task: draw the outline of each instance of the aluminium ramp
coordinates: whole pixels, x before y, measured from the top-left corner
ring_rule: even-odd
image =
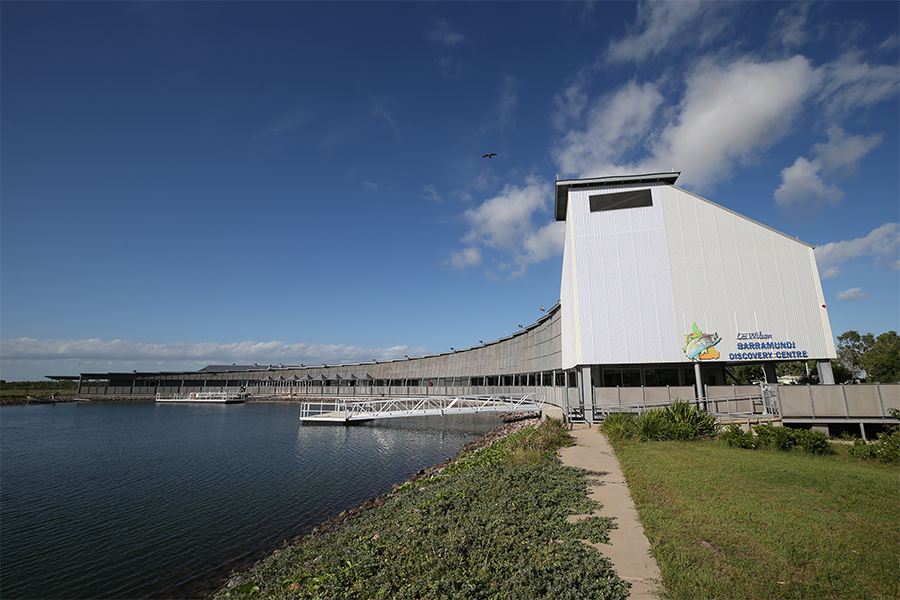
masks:
[[[433,396],[421,398],[397,398],[370,400],[354,400],[322,402],[305,402],[301,405],[300,420],[304,422],[341,423],[393,418],[498,412],[541,411],[544,400],[535,401],[529,393],[508,395],[457,396]]]

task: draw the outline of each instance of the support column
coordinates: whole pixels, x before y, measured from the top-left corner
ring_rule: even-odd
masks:
[[[696,399],[701,402],[705,396],[701,373],[701,367],[699,361],[695,361],[694,364],[695,384],[696,392]]]
[[[835,383],[832,367],[830,360],[821,360],[817,361],[817,365],[819,376],[819,380],[820,384],[834,385]]]
[[[776,369],[775,368],[775,363],[769,362],[763,363],[766,382],[770,384],[778,384]]]
[[[591,366],[584,366],[576,370],[578,381],[579,392],[584,410],[584,414],[585,420],[589,423],[594,423],[594,400],[591,370]]]

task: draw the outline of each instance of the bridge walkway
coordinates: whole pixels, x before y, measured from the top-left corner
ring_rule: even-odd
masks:
[[[370,400],[349,399],[314,402],[302,402],[300,410],[300,420],[304,422],[341,423],[380,419],[409,417],[502,412],[541,411],[543,406],[543,398],[537,400],[530,394],[505,394],[501,395],[456,396],[433,396],[418,398],[386,398]]]

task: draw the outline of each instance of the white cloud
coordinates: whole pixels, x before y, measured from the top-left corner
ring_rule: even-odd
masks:
[[[665,99],[654,84],[648,83],[641,85],[631,81],[597,100],[588,112],[584,129],[580,131],[570,131],[553,153],[564,173],[581,177],[618,173],[630,169],[619,165],[624,154],[639,148],[649,134],[657,111]],[[567,93],[569,97],[580,99],[579,93],[570,89]],[[574,110],[570,107],[569,116],[574,115]]]
[[[841,301],[850,300],[854,300],[863,298],[867,296],[867,294],[862,292],[861,288],[857,287],[855,288],[851,288],[842,292],[838,292],[837,296],[837,300]]]
[[[873,105],[895,95],[899,85],[896,65],[878,65],[872,66],[863,61],[863,54],[858,50],[853,50],[843,54],[836,60],[821,67],[822,79],[823,83],[819,97],[825,108],[826,115],[833,118],[839,117],[857,109]]]
[[[391,132],[396,135],[397,131],[397,127],[394,119],[385,106],[385,101],[378,99],[373,99],[370,103],[369,111],[374,116],[383,121]]]
[[[621,39],[610,42],[607,51],[607,60],[611,62],[624,62],[628,61],[641,62],[675,46],[687,46],[700,47],[717,38],[726,26],[726,21],[719,18],[722,3],[708,2],[657,0],[641,2],[638,6],[636,24],[631,33]]]
[[[471,227],[462,240],[468,246],[462,251],[454,251],[449,261],[450,266],[460,269],[481,264],[484,259],[482,248],[493,249],[506,258],[511,256],[518,269],[510,273],[512,277],[520,276],[531,265],[561,253],[564,237],[564,229],[560,224],[552,222],[541,227],[535,226],[536,214],[549,213],[552,196],[550,185],[542,178],[535,176],[528,176],[523,187],[509,184],[503,188],[499,194],[486,200],[480,205],[465,211],[462,215]],[[512,264],[503,259],[494,264],[487,274],[491,278],[498,271],[511,271]]]
[[[813,145],[813,152],[817,155],[812,161],[799,156],[793,165],[782,170],[782,184],[774,193],[777,206],[793,216],[800,216],[808,212],[815,212],[824,205],[837,206],[844,195],[843,191],[833,184],[829,185],[823,180],[823,174],[833,179],[849,175],[856,171],[863,156],[881,143],[883,138],[882,134],[849,136],[839,127],[832,127],[829,131],[829,139],[827,143]]]
[[[464,242],[514,252],[518,250],[520,241],[532,232],[532,216],[536,211],[547,210],[546,203],[549,193],[549,185],[542,178],[531,176],[526,179],[526,185],[522,187],[509,184],[496,196],[487,200],[479,206],[465,211],[464,218],[469,222],[471,229],[463,239]]]
[[[569,123],[580,118],[588,102],[588,95],[582,90],[585,84],[584,79],[585,75],[582,74],[579,78],[579,82],[568,86],[562,94],[557,94],[554,98],[555,109],[551,116],[551,120],[555,128],[563,131]]]
[[[677,106],[666,106],[666,100],[655,84],[630,82],[596,101],[588,112],[583,129],[569,132],[553,153],[565,174],[581,177],[614,174],[682,170],[681,183],[699,188],[727,179],[736,163],[748,161],[786,136],[804,101],[817,88],[819,77],[806,58],[798,56],[787,60],[764,63],[741,59],[722,66],[709,60],[702,61],[686,78],[684,94]],[[578,91],[568,90],[568,97],[578,100]],[[574,111],[570,104],[566,116],[570,118]]]
[[[816,162],[811,162],[802,157],[798,157],[793,165],[782,170],[782,184],[774,193],[777,205],[782,209],[788,212],[800,214],[813,207],[819,207],[823,204],[837,206],[844,195],[843,191],[834,186],[827,185],[820,176],[821,165]]]
[[[894,33],[889,36],[878,46],[878,50],[883,51],[890,51],[896,49],[900,44],[900,35]]]
[[[4,379],[37,379],[44,375],[72,375],[81,372],[95,372],[143,370],[194,370],[210,364],[265,364],[306,365],[368,362],[373,359],[386,360],[401,358],[405,355],[426,353],[426,349],[403,346],[364,349],[348,345],[270,342],[240,342],[227,344],[207,343],[150,343],[121,340],[104,341],[97,339],[40,340],[29,338],[4,338],[0,344],[0,358],[3,364]]]
[[[806,29],[810,4],[805,2],[793,2],[781,10],[772,22],[770,29],[770,35],[786,47],[802,45],[809,37]]]
[[[434,27],[430,29],[427,33],[428,38],[432,41],[447,47],[452,47],[466,40],[465,36],[452,28],[447,19],[441,19],[436,22]]]
[[[476,247],[467,247],[460,251],[452,251],[448,264],[455,269],[463,270],[469,267],[481,265],[483,260],[481,250]]]
[[[439,195],[435,186],[431,184],[424,186],[423,190],[426,194],[421,197],[431,202],[438,203],[443,203],[443,198]]]
[[[514,113],[518,103],[517,93],[517,89],[519,85],[518,81],[510,75],[506,75],[503,80],[500,87],[498,100],[489,113],[485,130],[498,129],[503,129],[514,126]]]
[[[846,241],[832,242],[819,246],[815,250],[817,264],[824,278],[833,278],[840,274],[839,266],[846,262],[864,257],[874,257],[876,266],[900,271],[900,223],[887,223],[874,230],[864,237]]]
[[[819,78],[806,58],[796,56],[782,61],[764,62],[742,59],[723,66],[703,60],[687,78],[687,89],[679,106],[676,119],[665,128],[648,162],[667,164],[683,172],[682,183],[702,188],[729,178],[734,164],[751,159],[786,136],[805,99],[813,92]]]
[[[310,122],[312,115],[310,111],[304,108],[297,108],[279,117],[274,124],[260,132],[259,136],[273,135],[301,127]]]
[[[847,136],[838,124],[852,112],[888,98],[898,90],[896,66],[871,66],[863,62],[860,53],[854,50],[818,68],[801,54],[786,59],[765,61],[747,55],[726,61],[708,56],[697,60],[680,82],[669,72],[656,82],[631,81],[593,100],[585,90],[593,66],[580,70],[565,91],[555,97],[554,125],[564,133],[552,153],[565,176],[579,177],[676,170],[683,172],[679,183],[699,191],[729,179],[737,166],[756,161],[761,154],[790,135],[800,116],[817,109],[829,131],[830,141],[813,148],[820,158],[798,162],[786,172],[788,186],[781,192],[782,202],[790,203],[791,193],[809,197],[835,203],[843,193],[822,176],[845,176],[869,150],[882,141],[880,136]],[[663,95],[667,89],[682,90],[679,97]]]
[[[562,254],[565,240],[565,224],[561,222],[551,221],[524,239],[522,244],[523,252],[516,258],[519,268],[515,275],[521,275],[528,266]]]
[[[857,171],[860,160],[871,150],[881,144],[883,138],[882,134],[847,136],[843,129],[839,127],[831,127],[828,132],[829,138],[828,142],[814,145],[812,150],[818,155],[816,159],[821,161],[822,166],[826,173],[834,173],[845,177]]]
[[[444,77],[448,77],[455,80],[459,80],[468,72],[469,68],[463,61],[450,56],[441,55],[435,61],[435,65]]]

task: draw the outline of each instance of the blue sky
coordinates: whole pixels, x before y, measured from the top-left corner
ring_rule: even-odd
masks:
[[[464,348],[508,335],[538,319],[559,297],[563,229],[552,221],[554,179],[680,170],[679,186],[815,246],[833,332],[900,330],[899,4],[895,2],[759,3],[718,2],[274,3],[55,3],[3,2],[0,6],[0,169],[0,366],[7,381],[92,371],[196,369],[212,363],[310,364],[369,361]]]

